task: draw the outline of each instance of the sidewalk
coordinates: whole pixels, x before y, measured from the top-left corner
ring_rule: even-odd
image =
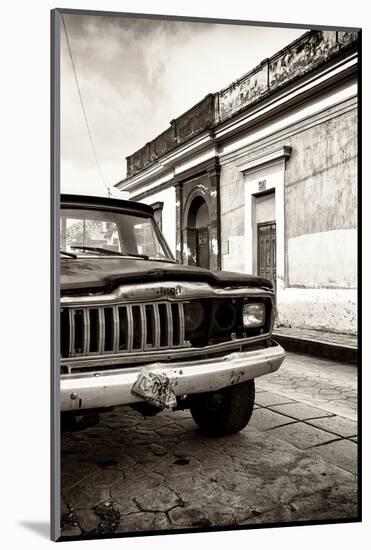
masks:
[[[358,361],[358,339],[356,335],[342,334],[316,330],[277,327],[273,331],[273,338],[277,341],[288,351],[322,358],[344,363],[357,365]]]
[[[119,407],[101,414],[101,423],[82,432],[63,432],[61,442],[62,535],[66,538],[100,534],[126,534],[140,531],[192,529],[196,527],[214,527],[309,521],[356,520],[358,499],[357,488],[358,444],[357,413],[357,368],[307,356],[288,353],[280,369],[256,380],[255,408],[249,425],[238,434],[216,438],[203,436],[197,428],[189,411],[164,411],[153,417],[144,417],[128,407]]]

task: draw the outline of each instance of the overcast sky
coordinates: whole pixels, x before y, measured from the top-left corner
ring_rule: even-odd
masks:
[[[67,31],[86,112],[102,171],[107,185],[112,186],[126,175],[125,158],[168,127],[169,122],[203,98],[207,93],[218,91],[302,34],[304,30],[284,29],[203,23],[197,23],[72,15],[64,15]],[[62,24],[61,36],[61,192],[105,195],[105,189],[96,166],[84,119]]]

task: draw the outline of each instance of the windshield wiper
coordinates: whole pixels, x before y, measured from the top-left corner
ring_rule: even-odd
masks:
[[[137,258],[141,258],[147,260],[149,259],[149,256],[144,254],[137,253],[133,253],[125,252],[122,254],[125,256]]]
[[[101,253],[102,254],[107,254],[112,255],[123,256],[125,255],[120,252],[108,249],[101,247],[96,247],[80,245],[74,245],[70,247],[71,249],[84,250]]]
[[[155,261],[169,263],[178,263],[177,260],[175,260],[167,258],[149,257],[148,259],[151,261]]]
[[[146,255],[137,253],[132,253],[126,252],[122,253],[117,251],[108,249],[101,247],[96,247],[80,245],[73,245],[70,249],[75,249],[84,250],[101,253],[101,254],[116,255],[122,257],[132,257],[141,258],[147,260],[150,258]]]
[[[60,252],[60,254],[64,255],[71,258],[77,259],[77,255],[73,253],[71,253],[61,249]]]

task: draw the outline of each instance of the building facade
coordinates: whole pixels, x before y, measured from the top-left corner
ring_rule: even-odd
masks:
[[[171,123],[166,131],[127,158],[127,175],[116,187],[129,193],[129,198],[153,205],[165,236],[179,261],[217,269],[257,274],[273,280],[277,290],[278,325],[354,333],[357,329],[357,173],[358,32],[310,31],[221,91],[209,95]]]

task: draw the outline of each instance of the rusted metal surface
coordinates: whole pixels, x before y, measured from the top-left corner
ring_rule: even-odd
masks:
[[[75,376],[63,375],[61,379],[61,411],[107,407],[144,401],[132,393],[132,389],[143,369],[155,375],[171,378],[174,392],[176,396],[213,391],[276,371],[284,359],[285,353],[282,347],[277,344],[271,347],[247,352],[235,352],[213,359],[205,359],[174,363],[170,364],[157,362],[145,367],[140,366],[105,372],[96,377],[93,373],[81,374]],[[72,398],[73,393],[78,395]]]
[[[156,282],[144,284],[128,284],[117,287],[114,291],[104,294],[95,295],[91,294],[87,294],[82,296],[65,296],[61,298],[61,302],[62,306],[71,305],[75,307],[86,305],[93,306],[99,306],[117,303],[145,302],[149,300],[159,302],[163,301],[165,295],[169,301],[179,301],[191,299],[210,298],[216,298],[257,297],[268,297],[273,295],[270,289],[263,289],[259,286],[237,285],[222,287],[217,287],[205,282],[179,282],[174,280],[172,281]]]
[[[144,351],[149,350],[153,352],[160,349],[187,348],[190,344],[185,340],[184,327],[184,302],[178,302],[172,305],[166,301],[130,304],[125,303],[87,306],[83,307],[69,307],[69,330],[65,336],[67,338],[69,332],[67,349],[69,350],[68,357],[86,356],[112,354],[123,352]],[[93,315],[97,315],[96,334],[91,334],[90,326]],[[138,310],[140,315],[140,323],[134,328],[133,313],[134,309]],[[81,342],[75,343],[76,327],[82,336]],[[172,308],[176,308],[178,315],[177,320],[173,319]],[[159,340],[159,336],[163,330],[164,340],[162,346]],[[175,341],[173,334],[175,328],[180,337]],[[135,334],[138,330],[140,342],[135,343]],[[162,317],[164,327],[161,332],[160,317]],[[109,320],[105,321],[105,313],[110,315]],[[159,315],[159,307],[162,307],[163,315]],[[62,353],[62,362],[64,358]]]
[[[143,352],[142,350],[107,354],[101,355],[77,356],[61,359],[61,367],[73,374],[75,370],[79,372],[86,370],[94,369],[100,371],[105,368],[119,368],[124,365],[127,366],[142,365],[158,361],[175,361],[194,360],[212,356],[219,356],[227,351],[231,353],[238,351],[242,348],[262,344],[270,334],[266,333],[259,336],[234,339],[216,344],[207,345],[201,348],[191,347],[164,349]]]
[[[251,71],[222,90],[214,94],[210,94],[182,115],[171,122],[171,126],[149,143],[131,155],[127,156],[127,177],[133,176],[178,146],[195,136],[224,122],[292,82],[310,73],[327,62],[336,57],[343,51],[356,47],[358,40],[358,32],[330,31],[309,31],[270,58],[263,61]]]
[[[133,394],[140,398],[161,409],[171,409],[175,407],[177,403],[176,396],[174,390],[176,380],[164,374],[154,373],[143,369],[139,375],[131,390]]]
[[[93,258],[64,259],[61,263],[61,291],[62,297],[69,296],[71,292],[80,291],[98,292],[103,291],[108,292],[118,287],[122,284],[134,284],[139,285],[150,282],[149,288],[160,280],[173,287],[177,286],[174,281],[181,283],[192,285],[207,283],[216,287],[223,287],[227,286],[272,289],[271,282],[256,276],[240,273],[221,271],[215,272],[195,266],[181,265],[169,261],[169,262],[120,257],[115,257]]]

